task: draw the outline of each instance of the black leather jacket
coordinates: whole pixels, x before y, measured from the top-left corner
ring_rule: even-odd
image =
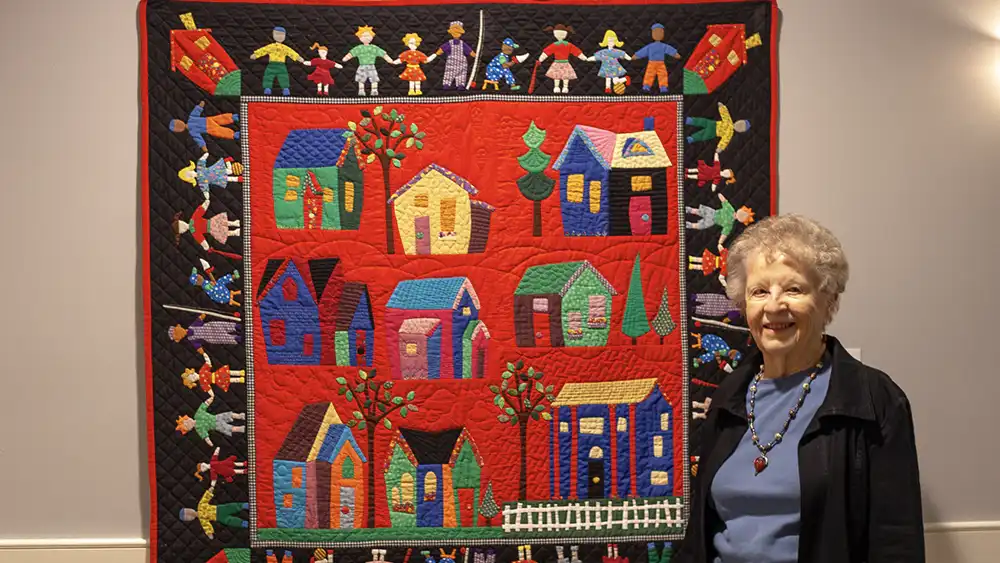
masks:
[[[836,338],[826,337],[833,363],[827,395],[799,444],[799,466],[801,493],[801,520],[798,562],[805,563],[919,563],[925,562],[921,497],[917,456],[910,405],[903,391],[884,373],[863,364],[849,355]],[[706,501],[715,474],[737,446],[747,429],[745,401],[747,387],[762,363],[759,351],[733,373],[727,376],[714,395],[704,424],[698,474],[692,482],[690,518],[685,538],[674,563],[711,563],[714,557],[713,534],[721,526],[717,515]]]

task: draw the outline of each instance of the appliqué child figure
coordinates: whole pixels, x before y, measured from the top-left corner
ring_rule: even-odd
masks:
[[[198,245],[208,252],[215,252],[206,239],[206,234],[220,244],[224,245],[230,236],[240,236],[240,219],[229,220],[227,212],[221,212],[208,219],[204,218],[210,202],[207,198],[193,213],[187,222],[180,220],[181,214],[177,213],[174,217],[172,226],[175,234],[175,243],[179,244],[181,236],[185,233],[190,233]]]
[[[228,365],[220,366],[217,370],[213,370],[213,364],[208,354],[202,351],[204,362],[198,371],[188,367],[181,375],[183,384],[190,389],[198,387],[210,396],[214,396],[213,385],[217,387],[224,392],[228,392],[231,384],[245,384],[245,370],[230,370]]]
[[[196,434],[206,442],[210,447],[215,447],[210,438],[210,432],[214,431],[229,437],[234,433],[245,433],[245,426],[231,424],[235,420],[245,420],[245,413],[237,413],[228,411],[215,414],[209,413],[208,408],[214,399],[214,395],[210,395],[197,409],[194,414],[194,418],[184,415],[177,418],[176,425],[176,430],[185,435],[194,430]]]
[[[217,279],[213,276],[214,268],[203,259],[199,259],[205,275],[199,274],[197,268],[193,266],[188,282],[195,287],[200,287],[211,300],[220,304],[238,307],[241,305],[233,298],[241,294],[241,290],[233,290],[228,287],[241,277],[237,269]]]
[[[463,23],[459,21],[452,21],[449,26],[448,32],[452,39],[441,45],[434,55],[446,55],[445,68],[443,79],[443,89],[448,90],[454,88],[465,91],[468,74],[468,57],[477,57],[476,52],[461,38],[465,32]]]
[[[199,481],[203,480],[202,474],[208,472],[210,477],[210,481],[214,485],[220,476],[225,482],[232,483],[236,475],[242,475],[246,474],[246,462],[237,461],[237,457],[232,455],[224,459],[220,459],[221,447],[216,447],[209,462],[202,462],[197,465],[196,470],[194,474]]]
[[[712,192],[716,192],[718,183],[725,179],[727,185],[735,184],[736,180],[735,174],[731,168],[723,169],[721,165],[719,152],[714,152],[714,162],[710,165],[704,161],[698,160],[696,168],[688,168],[686,178],[696,180],[698,187],[702,187],[710,182]]]
[[[686,206],[686,213],[700,217],[697,222],[686,221],[686,226],[691,229],[704,230],[716,226],[720,227],[721,233],[718,243],[718,247],[721,251],[726,240],[732,232],[736,220],[747,226],[754,221],[754,212],[748,206],[742,206],[737,211],[723,194],[717,194],[721,204],[719,210],[702,204],[697,208]]]
[[[378,95],[379,76],[376,67],[376,61],[380,58],[390,64],[396,64],[381,47],[371,44],[375,36],[375,32],[371,26],[359,26],[355,34],[360,43],[351,49],[349,53],[342,58],[344,63],[354,58],[358,59],[358,66],[355,76],[359,89],[359,96],[366,96],[365,86],[366,82],[370,84],[370,95],[374,96]]]
[[[186,340],[191,345],[200,353],[204,353],[204,344],[221,345],[237,345],[241,342],[243,337],[241,323],[232,321],[218,320],[206,321],[208,315],[202,314],[186,327],[176,324],[168,329],[168,336],[172,341],[179,343]]]
[[[512,91],[520,90],[521,86],[516,84],[516,80],[511,69],[514,64],[523,62],[530,56],[527,52],[521,55],[513,56],[514,50],[520,47],[513,39],[509,37],[503,40],[501,47],[501,53],[495,56],[486,67],[486,78],[481,89],[486,90],[488,85],[492,85],[495,91],[499,89],[499,82],[502,80],[509,86]]]
[[[328,52],[328,47],[315,43],[311,46],[311,50],[317,50],[318,56],[310,60],[302,62],[306,66],[311,66],[314,70],[306,77],[311,81],[315,83],[317,87],[317,96],[329,96],[329,87],[335,83],[331,73],[332,68],[342,69],[343,65],[327,58]]]
[[[199,501],[196,509],[182,508],[179,515],[181,520],[187,522],[198,520],[204,532],[209,539],[214,539],[215,535],[214,522],[232,528],[248,528],[248,521],[241,516],[239,512],[250,509],[248,503],[228,503],[216,505],[210,504],[214,494],[215,485],[211,485],[205,492]]]
[[[599,46],[605,47],[586,59],[590,62],[597,61],[602,62],[597,75],[605,79],[605,93],[609,94],[613,92],[617,94],[623,94],[626,86],[632,83],[619,59],[632,60],[630,56],[620,48],[624,43],[620,41],[613,30],[607,29]]]
[[[202,101],[193,108],[185,122],[178,119],[172,119],[170,123],[170,129],[176,133],[188,132],[191,138],[204,153],[208,150],[204,136],[207,135],[222,139],[237,140],[241,137],[239,131],[225,126],[239,122],[239,115],[235,113],[226,113],[209,116],[202,116],[206,101]]]
[[[715,271],[719,271],[718,279],[723,287],[726,287],[727,265],[728,249],[722,248],[718,257],[706,248],[701,256],[689,256],[689,270],[701,270],[704,276],[712,275]]]
[[[205,151],[197,162],[190,162],[188,166],[178,171],[178,177],[184,181],[199,189],[206,200],[210,197],[209,193],[211,188],[227,189],[229,182],[242,182],[242,165],[229,156],[215,161],[212,165],[207,165],[209,153]]]
[[[720,101],[717,107],[720,115],[720,120],[696,117],[686,117],[685,125],[697,127],[698,131],[688,136],[686,140],[689,144],[700,141],[709,141],[719,138],[715,153],[721,153],[727,148],[736,133],[744,133],[750,129],[750,122],[746,120],[739,120],[734,122],[728,108]]]
[[[254,60],[266,55],[269,61],[266,68],[262,82],[265,95],[271,95],[273,83],[277,81],[282,90],[283,96],[290,96],[290,85],[286,62],[287,57],[301,63],[305,60],[294,50],[284,44],[286,37],[286,30],[279,26],[273,29],[272,36],[273,42],[256,50],[251,54],[250,59]]]
[[[654,83],[658,83],[660,93],[666,93],[668,89],[668,74],[666,66],[666,56],[675,59],[681,59],[680,55],[675,47],[663,42],[665,35],[665,27],[659,23],[654,23],[651,28],[651,34],[653,41],[643,47],[635,53],[633,59],[648,59],[643,79],[643,92],[650,92]]]
[[[418,49],[423,40],[417,33],[408,33],[402,38],[402,42],[407,46],[407,50],[400,54],[393,64],[406,63],[406,68],[399,77],[409,83],[408,95],[413,96],[417,96],[422,95],[421,85],[427,78],[425,74],[421,68],[421,64],[432,62],[436,58],[436,54],[432,54],[428,56]]]
[[[569,81],[577,79],[576,73],[569,60],[572,56],[584,61],[589,60],[582,52],[580,48],[566,40],[567,36],[574,31],[571,27],[560,23],[553,27],[546,27],[544,31],[551,31],[556,41],[545,47],[538,59],[539,64],[551,56],[554,60],[545,75],[554,81],[554,93],[568,93]]]

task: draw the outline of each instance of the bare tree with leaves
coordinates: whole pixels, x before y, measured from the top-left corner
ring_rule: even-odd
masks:
[[[392,195],[390,173],[392,167],[400,168],[405,157],[403,149],[412,148],[422,151],[425,132],[421,131],[415,123],[406,124],[405,115],[394,109],[384,114],[382,106],[377,106],[371,111],[361,110],[362,119],[357,123],[349,121],[348,126],[361,146],[361,153],[369,164],[378,160],[382,169],[384,185],[385,226],[386,230],[387,254],[394,254],[394,230],[392,225],[391,206],[389,200]]]
[[[555,400],[554,385],[545,386],[542,382],[543,373],[529,366],[526,370],[522,359],[514,363],[507,363],[500,386],[490,385],[488,389],[495,394],[494,405],[502,412],[496,417],[500,423],[508,423],[519,428],[520,450],[520,467],[519,500],[527,500],[527,427],[529,420],[551,420],[553,416],[545,409]]]
[[[394,381],[376,382],[376,369],[370,371],[360,370],[350,385],[345,377],[337,377],[336,381],[340,386],[337,394],[344,395],[349,402],[354,402],[356,406],[351,419],[346,422],[347,426],[367,431],[367,485],[368,501],[366,505],[367,517],[367,527],[375,529],[375,443],[376,431],[379,425],[391,430],[393,426],[389,416],[397,411],[402,418],[406,418],[409,413],[418,411],[417,405],[411,403],[415,396],[415,391],[410,391],[403,397],[392,393]]]

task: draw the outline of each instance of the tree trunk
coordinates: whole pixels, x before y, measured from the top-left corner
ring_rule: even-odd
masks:
[[[659,338],[659,341],[660,345],[664,344],[664,338],[665,338],[662,334]]]
[[[365,465],[367,466],[367,497],[368,497],[366,509],[367,513],[367,527],[371,529],[375,529],[375,463],[373,463],[375,452],[375,423],[371,421],[367,421],[367,431],[368,445],[367,449],[368,461]]]
[[[394,235],[391,212],[392,206],[388,199],[392,196],[390,184],[390,164],[389,160],[381,160],[384,183],[385,220],[387,251],[390,255],[394,254]]]
[[[533,203],[533,236],[538,237],[542,236],[541,225],[541,201],[536,199]]]
[[[520,457],[520,473],[519,496],[519,500],[526,500],[527,494],[527,457],[526,438],[527,420],[524,415],[519,415]]]
[[[634,347],[637,343],[637,338],[635,337],[631,337],[631,343]]]

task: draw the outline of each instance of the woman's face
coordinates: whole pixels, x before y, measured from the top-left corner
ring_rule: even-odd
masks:
[[[553,34],[556,39],[560,41],[564,40],[568,35],[568,32],[564,30],[555,30],[554,29]]]
[[[795,351],[805,349],[822,336],[829,307],[828,299],[819,292],[815,277],[809,270],[782,254],[769,260],[765,254],[755,253],[747,258],[746,270],[747,276],[745,293],[746,301],[746,315],[751,333],[758,347],[767,355],[787,356]]]

